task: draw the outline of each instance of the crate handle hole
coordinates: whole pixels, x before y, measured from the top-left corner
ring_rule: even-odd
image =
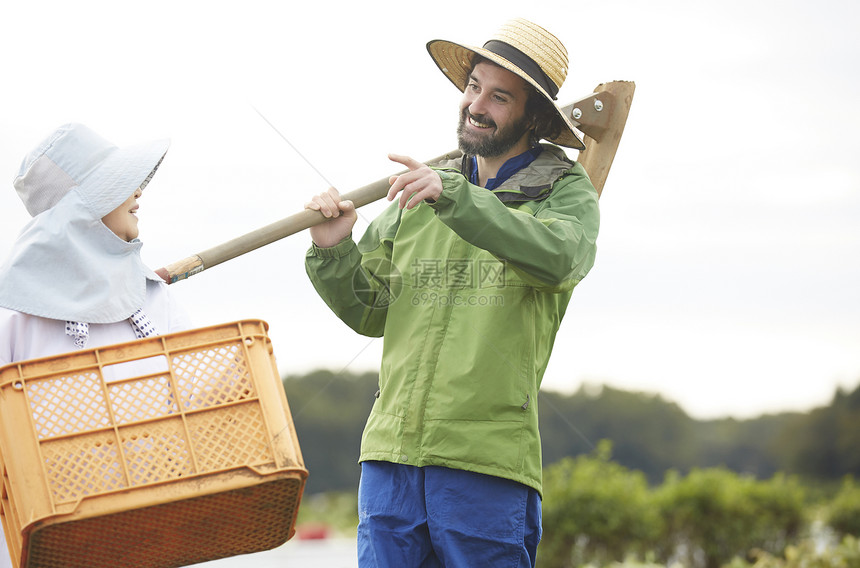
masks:
[[[165,374],[169,373],[169,367],[167,357],[162,354],[153,356],[124,362],[106,365],[102,369],[105,382],[113,382],[144,375],[159,374]]]

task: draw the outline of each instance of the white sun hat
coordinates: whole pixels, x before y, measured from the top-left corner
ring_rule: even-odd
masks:
[[[100,218],[110,212],[125,201],[135,189],[144,187],[160,163],[169,146],[169,140],[159,140],[122,148],[116,146],[82,124],[69,123],[60,127],[38,145],[23,160],[20,171],[13,184],[30,215],[35,216],[53,207],[73,188],[77,190],[94,215]]]

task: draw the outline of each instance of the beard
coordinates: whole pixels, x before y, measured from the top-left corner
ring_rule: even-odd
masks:
[[[485,115],[472,115],[466,107],[461,111],[457,129],[458,144],[460,149],[464,154],[491,158],[502,156],[519,143],[523,136],[529,130],[528,119],[524,116],[506,127],[499,129],[494,121]],[[468,117],[479,123],[490,126],[486,135],[476,135],[472,132],[466,130],[466,122]]]

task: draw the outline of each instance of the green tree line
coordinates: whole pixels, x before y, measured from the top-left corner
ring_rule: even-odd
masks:
[[[621,390],[605,387],[584,387],[572,394],[543,391],[538,399],[544,463],[547,467],[564,459],[592,453],[604,439],[611,444],[613,461],[621,466],[641,472],[650,485],[662,483],[669,470],[683,475],[700,468],[722,468],[758,479],[767,479],[780,472],[819,482],[836,482],[847,475],[860,476],[860,387],[850,392],[838,390],[829,404],[804,413],[789,412],[748,419],[695,420],[676,404],[654,394]],[[306,465],[310,472],[306,493],[356,490],[360,471],[357,462],[361,434],[377,390],[377,373],[351,374],[320,370],[301,376],[285,376],[284,384]]]

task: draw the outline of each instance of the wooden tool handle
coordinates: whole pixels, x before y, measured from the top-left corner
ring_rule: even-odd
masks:
[[[297,213],[206,250],[168,265],[155,271],[169,284],[185,279],[204,270],[241,255],[323,222],[327,219],[321,212],[306,209]],[[390,185],[387,177],[342,195],[342,200],[352,200],[356,209],[387,196]],[[458,150],[454,150],[427,162],[432,165],[451,159],[455,159],[463,154]]]

